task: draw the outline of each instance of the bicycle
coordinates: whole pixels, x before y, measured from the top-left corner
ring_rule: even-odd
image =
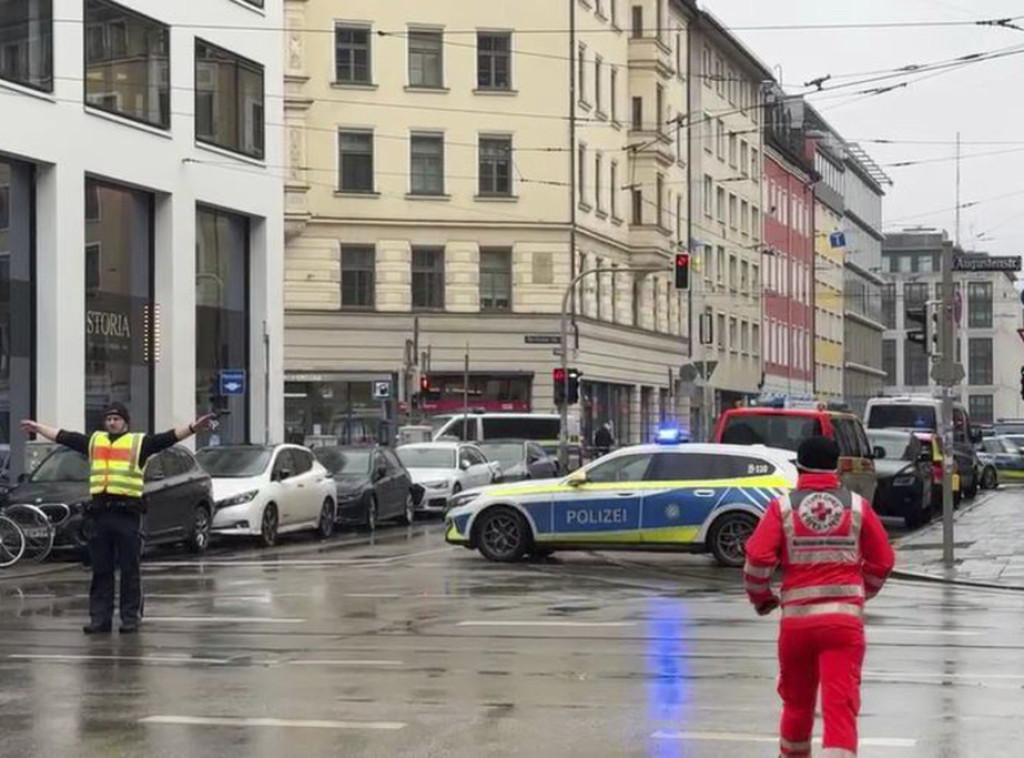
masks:
[[[2,517],[13,523],[21,533],[23,546],[20,554],[10,565],[20,561],[28,563],[39,563],[46,559],[52,550],[56,535],[56,530],[49,516],[38,506],[27,504],[6,505],[2,510]],[[0,565],[4,565],[1,558]]]
[[[15,521],[0,514],[0,568],[7,568],[17,563],[25,552],[26,542],[24,535],[19,525]]]

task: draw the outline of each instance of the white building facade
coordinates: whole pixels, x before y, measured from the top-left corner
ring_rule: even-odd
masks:
[[[202,3],[168,3],[157,0],[27,0],[0,3],[0,205],[0,252],[6,263],[0,283],[3,381],[0,440],[11,443],[17,471],[23,439],[16,421],[30,415],[71,430],[95,427],[109,401],[126,403],[136,430],[158,430],[210,409],[228,411],[215,435],[223,442],[262,441],[281,437],[283,228],[282,154],[282,0],[207,0]],[[244,379],[224,387],[222,372]]]

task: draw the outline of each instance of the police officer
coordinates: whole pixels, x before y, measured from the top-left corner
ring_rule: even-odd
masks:
[[[824,722],[823,758],[855,758],[858,745],[857,720],[860,704],[861,669],[865,652],[863,613],[865,601],[877,595],[894,565],[894,554],[882,524],[867,501],[843,487],[838,477],[839,448],[834,441],[821,436],[807,439],[799,445],[797,462],[800,473],[796,490],[773,501],[746,546],[745,588],[759,615],[766,615],[781,605],[782,617],[778,647],[780,666],[778,691],[783,701],[780,746],[781,756],[811,756],[810,744],[819,684]],[[775,568],[782,567],[781,595],[775,595],[770,584]]]
[[[90,623],[82,628],[86,635],[108,633],[112,630],[115,567],[119,568],[121,576],[120,601],[121,634],[138,633],[141,616],[142,594],[140,568],[142,542],[141,523],[144,507],[143,499],[144,469],[148,459],[198,431],[212,426],[214,415],[206,415],[189,424],[180,425],[160,434],[129,433],[130,415],[124,404],[115,402],[108,406],[104,415],[104,431],[98,431],[89,436],[54,428],[32,420],[21,421],[22,430],[28,434],[36,434],[88,456],[90,463],[90,503],[86,511],[91,526],[88,544],[93,575],[90,590]]]

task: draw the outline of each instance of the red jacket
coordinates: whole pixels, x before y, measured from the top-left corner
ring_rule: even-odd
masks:
[[[868,502],[859,496],[842,489],[838,477],[832,474],[800,474],[796,490],[772,502],[746,546],[745,585],[750,600],[762,615],[781,603],[784,618],[809,618],[827,615],[861,616],[864,602],[877,594],[894,566],[895,557],[884,528]],[[775,595],[771,587],[771,575],[780,565],[782,570],[781,598]]]

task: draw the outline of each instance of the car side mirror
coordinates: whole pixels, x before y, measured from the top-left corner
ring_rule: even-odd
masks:
[[[885,459],[885,451],[884,447],[880,446],[875,446],[872,450],[872,454],[875,459]]]
[[[278,472],[276,477],[277,481],[283,481],[288,479],[293,476],[293,472],[289,469],[282,469],[278,471]]]
[[[386,477],[387,472],[387,467],[382,465],[377,468],[374,472],[374,479],[378,481]]]
[[[18,475],[16,480],[18,484],[23,484],[29,480],[29,474],[24,472]]]
[[[461,469],[465,471],[469,469],[471,464],[468,460],[461,460],[459,465]]]
[[[578,487],[588,482],[586,473],[582,471],[577,471],[570,475],[566,480],[566,484],[572,487]]]

